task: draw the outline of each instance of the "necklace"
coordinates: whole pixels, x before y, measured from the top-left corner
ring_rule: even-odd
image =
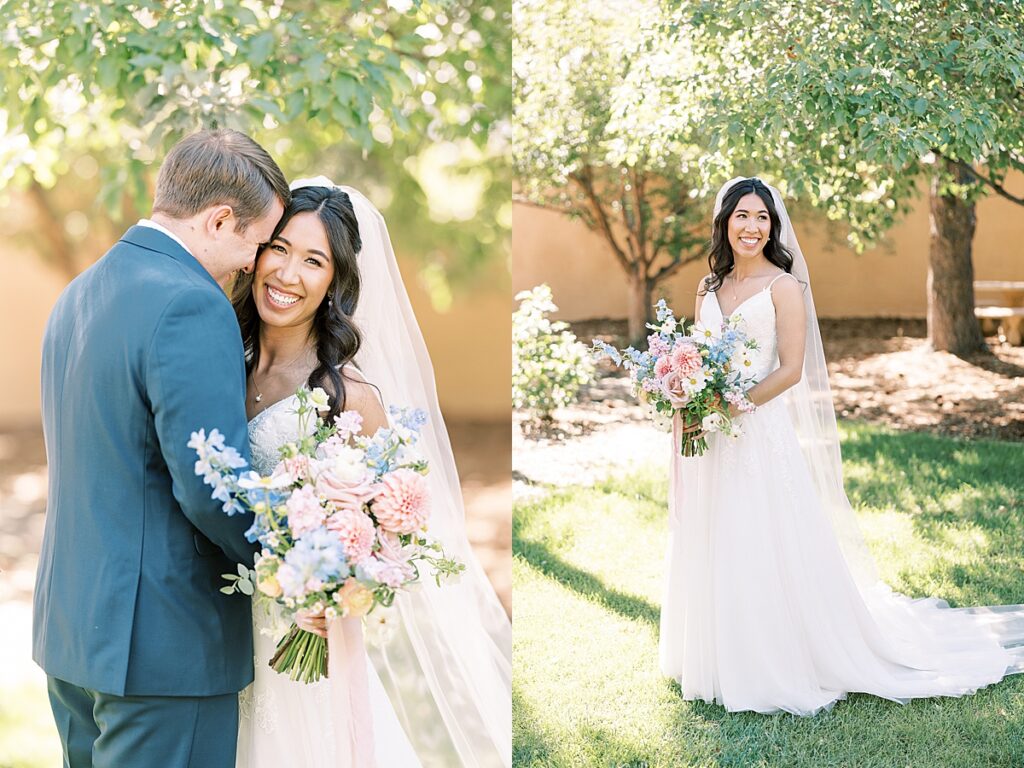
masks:
[[[260,389],[256,380],[256,372],[254,368],[250,375],[256,395],[254,399],[254,403],[260,403],[263,397],[263,394]],[[303,348],[298,355],[286,364],[280,367],[286,371],[290,371],[298,360],[308,353],[309,349],[307,348]]]
[[[734,301],[738,299],[737,286],[738,288],[739,278],[731,274],[726,276],[730,279],[732,287],[732,297]],[[768,277],[772,276],[770,274],[753,275],[742,279],[746,280]]]

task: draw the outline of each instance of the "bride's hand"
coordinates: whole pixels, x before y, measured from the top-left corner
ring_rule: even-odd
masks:
[[[326,638],[327,634],[326,624],[327,622],[324,611],[314,612],[306,610],[301,610],[295,613],[295,622],[298,627],[306,631],[320,636]]]

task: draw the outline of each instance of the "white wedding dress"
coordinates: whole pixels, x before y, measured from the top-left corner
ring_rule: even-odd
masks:
[[[293,681],[268,666],[277,644],[290,627],[290,622],[282,618],[280,607],[259,599],[253,606],[255,680],[239,695],[239,726],[236,768],[331,768],[341,763],[335,753],[334,725],[337,719],[332,712],[331,677],[309,684]],[[418,768],[421,763],[400,723],[371,661],[366,657],[375,752],[375,768]],[[256,415],[248,425],[253,469],[261,474],[271,474],[279,459],[279,447],[298,437],[299,427],[296,412],[297,399],[293,395],[270,406]]]
[[[681,684],[683,698],[717,702],[730,711],[785,712],[809,716],[853,692],[863,692],[902,702],[915,697],[960,696],[1001,680],[1007,673],[1023,671],[1021,606],[953,610],[937,599],[912,600],[870,580],[858,581],[815,484],[785,401],[806,391],[796,387],[741,418],[742,437],[710,436],[705,456],[681,458],[676,433],[670,487],[670,536],[660,638],[661,671]],[[775,307],[767,288],[736,307],[745,331],[760,344],[752,356],[758,381],[778,366]],[[706,294],[699,317],[709,327],[717,327],[724,317],[715,293]]]

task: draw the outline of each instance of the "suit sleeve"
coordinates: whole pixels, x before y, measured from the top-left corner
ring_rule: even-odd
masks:
[[[222,511],[221,503],[211,498],[211,490],[194,471],[197,455],[187,445],[192,432],[202,428],[208,433],[215,427],[224,435],[226,444],[235,447],[246,461],[250,461],[245,406],[245,376],[242,343],[234,311],[224,295],[192,287],[174,297],[162,315],[148,356],[146,380],[159,446],[172,480],[172,491],[182,510],[196,528],[235,561],[251,565],[258,545],[249,543],[243,535],[254,519],[251,513],[228,515]]]

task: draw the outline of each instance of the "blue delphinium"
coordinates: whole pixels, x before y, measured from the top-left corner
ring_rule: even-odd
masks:
[[[348,575],[349,569],[343,545],[335,533],[322,526],[305,534],[296,540],[293,547],[285,554],[283,562],[277,572],[277,578],[286,597],[298,597],[306,591],[308,581],[325,582]]]

